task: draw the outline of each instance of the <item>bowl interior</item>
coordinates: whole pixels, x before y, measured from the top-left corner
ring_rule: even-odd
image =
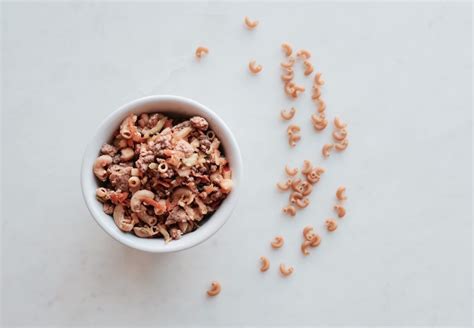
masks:
[[[204,106],[192,100],[175,96],[152,96],[139,99],[123,106],[106,118],[100,126],[86,150],[83,162],[81,179],[83,194],[87,205],[92,215],[100,226],[114,238],[124,244],[137,249],[152,252],[170,252],[189,248],[202,242],[215,233],[225,222],[231,214],[237,200],[238,191],[240,187],[241,163],[240,153],[235,139],[226,124],[213,112]],[[95,197],[95,191],[99,184],[92,171],[93,162],[97,158],[101,146],[110,140],[120,124],[129,113],[139,113],[162,112],[177,116],[188,117],[198,115],[205,118],[220,140],[230,167],[232,171],[232,177],[234,184],[232,191],[221,204],[219,208],[195,231],[185,234],[178,240],[174,240],[165,245],[163,238],[153,239],[139,238],[132,234],[123,232],[117,228],[112,217],[103,212],[102,205]]]

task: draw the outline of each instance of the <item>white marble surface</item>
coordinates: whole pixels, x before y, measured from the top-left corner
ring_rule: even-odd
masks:
[[[18,325],[34,326],[237,325],[467,325],[471,323],[471,165],[471,72],[471,9],[469,4],[306,4],[106,3],[53,4],[45,3],[2,3],[2,39],[2,153],[2,323],[7,327]],[[244,157],[246,189],[232,218],[214,238],[191,250],[174,254],[154,255],[131,250],[111,239],[91,220],[80,194],[79,171],[82,153],[91,133],[105,116],[120,105],[141,96],[167,93],[187,96],[210,106],[229,124],[238,139]],[[330,139],[331,127],[318,136],[308,123],[312,107],[308,94],[293,103],[282,95],[278,64],[282,56],[278,45],[285,40],[313,51],[313,64],[324,73],[327,84],[323,92],[329,117],[339,115],[349,122],[351,144],[346,152],[323,161],[320,156],[321,145]],[[311,206],[292,221],[279,212],[287,197],[276,192],[273,184],[282,177],[284,163],[298,164],[307,157],[327,168],[327,173],[315,190]],[[332,236],[323,231],[323,244],[306,259],[299,253],[300,230],[309,223],[321,230],[324,219],[331,215],[335,189],[340,183],[348,186],[348,216]],[[295,121],[303,127],[303,140],[294,150],[287,147],[283,123],[278,118],[279,109],[293,105],[300,109]],[[213,279],[221,281],[224,291],[215,299],[205,298],[205,290]],[[262,75],[250,77],[245,66],[252,57],[265,66]],[[242,28],[242,18],[246,15],[259,18],[262,24],[253,33]],[[212,53],[198,64],[192,54],[198,43],[209,46]],[[294,276],[282,280],[276,269],[280,262],[295,265]],[[281,233],[288,239],[284,248],[275,252],[269,248],[270,238]],[[258,271],[259,255],[266,255],[272,260],[272,269],[263,275]],[[298,70],[297,79],[310,86]]]

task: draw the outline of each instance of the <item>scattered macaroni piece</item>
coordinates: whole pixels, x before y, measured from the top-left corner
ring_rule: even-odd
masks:
[[[207,292],[208,296],[214,297],[215,296],[219,294],[221,290],[221,286],[219,282],[214,281],[214,282],[211,283],[211,287]]]
[[[276,249],[281,248],[284,244],[284,238],[281,236],[276,236],[272,242],[271,243],[272,248]]]
[[[298,169],[296,168],[292,168],[288,167],[288,165],[285,166],[285,171],[287,175],[292,177],[296,175],[298,173]]]
[[[296,110],[293,106],[289,111],[287,110],[282,110],[280,114],[282,119],[287,120],[291,120],[294,116],[296,114]]]
[[[313,167],[310,161],[308,160],[304,160],[303,165],[302,171],[301,172],[305,175],[309,173],[312,169]]]
[[[292,147],[296,146],[297,142],[299,142],[301,140],[301,136],[299,135],[290,135],[289,138],[289,145]]]
[[[294,75],[293,71],[288,70],[287,73],[288,74],[283,74],[281,77],[281,78],[283,81],[287,82],[291,81],[294,77]]]
[[[260,73],[263,69],[264,68],[260,65],[257,65],[255,60],[251,60],[248,65],[248,67],[251,73],[256,74]]]
[[[322,77],[322,73],[316,73],[314,80],[314,83],[317,85],[324,85],[324,80],[322,80],[321,75]]]
[[[311,57],[311,53],[307,50],[304,49],[297,51],[296,56],[305,59],[309,59]]]
[[[319,103],[317,111],[320,113],[323,113],[325,111],[326,107],[326,105],[324,101],[320,98],[319,100],[318,98],[318,103]]]
[[[341,141],[345,139],[347,136],[347,131],[346,129],[342,129],[338,131],[334,131],[332,134],[333,138],[337,141]]]
[[[334,122],[334,126],[338,129],[343,129],[347,127],[347,124],[341,121],[342,120],[338,117],[335,117]]]
[[[293,205],[289,205],[283,208],[283,212],[288,215],[294,217],[296,215],[296,211],[295,207],[291,206]]]
[[[336,205],[335,204],[334,209],[336,212],[339,218],[343,218],[345,216],[346,212],[345,208],[341,205]]]
[[[308,249],[311,245],[311,242],[307,240],[304,240],[302,244],[301,245],[301,250],[303,254],[304,255],[306,256],[310,254],[308,250]]]
[[[305,68],[304,73],[305,76],[307,76],[311,74],[314,70],[313,65],[307,60],[306,59],[303,63]]]
[[[253,21],[249,19],[250,18],[246,16],[244,19],[244,22],[247,27],[247,28],[251,29],[255,29],[253,28],[257,27],[258,23],[259,23],[258,20]]]
[[[330,152],[334,146],[333,144],[324,144],[322,148],[322,153],[323,157],[327,158],[328,156],[329,158]]]
[[[195,52],[195,56],[198,58],[200,58],[204,55],[207,55],[209,53],[209,49],[208,48],[203,46],[199,46],[196,50]]]
[[[342,151],[346,149],[348,145],[348,139],[345,139],[339,143],[336,143],[335,145],[335,149],[339,151]]]
[[[336,230],[337,228],[337,222],[335,220],[331,219],[327,219],[325,222],[326,227],[328,231],[332,232]]]
[[[286,277],[292,274],[294,270],[294,268],[290,266],[288,267],[286,267],[283,263],[281,264],[280,265],[280,271],[282,275]]]
[[[282,183],[277,183],[277,187],[280,191],[284,191],[289,190],[290,186],[291,188],[291,182],[292,182],[289,178],[286,182]]]
[[[321,237],[319,235],[315,234],[313,238],[311,240],[310,246],[313,247],[318,247],[320,245],[321,241]]]
[[[292,47],[290,44],[285,42],[281,46],[287,57],[291,56],[292,52],[293,52]]]
[[[346,188],[344,186],[340,186],[337,190],[336,192],[336,196],[338,200],[342,201],[347,199],[346,195],[345,194]]]
[[[268,270],[270,266],[270,262],[269,261],[266,257],[262,256],[261,255],[260,259],[262,263],[261,268],[260,266],[260,271],[263,272],[267,271]]]
[[[288,69],[292,67],[293,67],[293,66],[295,62],[295,58],[293,56],[289,56],[287,62],[281,62],[281,64],[280,64],[282,68]]]

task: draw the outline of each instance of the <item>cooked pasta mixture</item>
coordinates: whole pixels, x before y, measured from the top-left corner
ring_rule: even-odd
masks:
[[[199,227],[200,222],[216,210],[232,189],[231,171],[227,160],[223,155],[219,140],[204,118],[196,116],[187,120],[171,118],[159,113],[130,115],[122,122],[111,143],[103,145],[93,167],[94,174],[100,181],[100,186],[96,191],[97,199],[102,202],[104,212],[112,216],[117,227],[124,232],[131,232],[142,238],[153,237],[162,238],[167,242],[173,239],[179,239],[181,235],[193,231]]]

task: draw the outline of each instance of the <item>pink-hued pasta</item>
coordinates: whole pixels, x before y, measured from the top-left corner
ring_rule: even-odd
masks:
[[[287,127],[287,134],[290,136],[295,134],[301,131],[301,129],[298,125],[292,124]]]
[[[211,288],[207,291],[207,295],[213,297],[217,295],[221,292],[221,286],[219,282],[214,281],[214,282],[211,283]]]
[[[344,206],[340,205],[336,205],[335,204],[334,209],[336,212],[339,218],[343,218],[345,215],[346,214],[346,210],[345,210]]]
[[[315,100],[319,100],[321,95],[321,91],[320,87],[316,86],[313,86],[312,91],[313,89],[312,99]]]
[[[312,169],[313,168],[312,163],[308,160],[304,160],[303,165],[302,171],[300,172],[305,175],[309,173]]]
[[[296,208],[294,206],[290,205],[287,206],[283,208],[283,212],[288,215],[294,217],[296,214]]]
[[[311,245],[311,241],[306,240],[305,239],[301,245],[301,249],[300,247],[302,253],[303,253],[304,256],[306,256],[310,254],[308,250],[308,249]]]
[[[281,46],[284,52],[287,57],[291,56],[292,52],[293,52],[292,47],[290,44],[285,42]]]
[[[313,114],[311,117],[312,124],[315,130],[320,131],[324,130],[327,126],[328,122],[326,118],[322,114],[318,115],[317,114]]]
[[[343,201],[347,199],[347,198],[346,194],[345,196],[346,188],[345,186],[339,186],[336,192],[336,197],[339,201]]]
[[[321,242],[321,238],[318,234],[314,234],[314,235],[310,241],[310,246],[313,247],[317,247],[319,246]]]
[[[298,169],[296,168],[290,168],[287,164],[285,167],[285,171],[287,175],[292,177],[296,175],[298,173]]]
[[[282,110],[280,114],[281,118],[285,120],[290,120],[294,117],[296,113],[296,109],[293,107],[289,110]]]
[[[301,181],[294,189],[294,190],[300,193],[304,196],[308,196],[312,192],[313,188],[311,184],[306,181]]]
[[[250,29],[254,29],[259,23],[259,21],[257,20],[253,20],[255,21],[250,20],[250,18],[246,16],[244,19],[244,22],[247,28]]]
[[[282,182],[277,183],[277,188],[281,191],[286,191],[290,189],[291,185],[291,181],[289,178],[288,180],[282,183]]]
[[[288,267],[287,267],[282,263],[279,268],[282,275],[286,277],[290,275],[294,272],[294,268],[290,266]]]
[[[272,248],[276,249],[281,248],[284,244],[284,238],[281,236],[276,236],[272,242],[271,243]]]
[[[311,57],[311,53],[308,50],[302,49],[298,51],[297,50],[296,56],[304,59],[308,59]]]
[[[301,184],[302,180],[298,178],[293,178],[295,179],[291,180],[291,187],[293,191],[298,191],[298,186]]]
[[[286,82],[284,87],[285,93],[289,96],[294,97],[295,92],[296,92],[295,88],[295,84],[293,82],[289,81],[290,82]]]
[[[260,259],[262,263],[261,268],[260,266],[260,271],[263,272],[267,271],[269,269],[270,265],[270,262],[267,257],[261,256]]]
[[[296,202],[299,198],[299,200],[303,199],[304,196],[300,193],[295,191],[291,193],[289,197],[289,200],[291,204],[296,204]]]
[[[203,46],[199,46],[196,50],[195,52],[195,56],[198,58],[200,58],[209,53],[209,49],[208,48]]]
[[[347,138],[338,143],[335,143],[335,149],[339,151],[342,151],[346,149],[348,145],[348,140]]]
[[[281,79],[286,82],[287,82],[291,81],[294,77],[294,75],[293,71],[288,71],[287,74],[285,74],[281,75]]]
[[[335,131],[332,133],[333,139],[337,141],[341,141],[345,139],[347,137],[347,133],[348,134],[346,129],[342,129],[338,131]]]
[[[289,56],[287,60],[287,62],[281,62],[280,64],[282,68],[288,69],[292,68],[295,62],[295,58],[293,56]]]
[[[319,182],[321,176],[324,172],[324,169],[317,167],[313,169],[306,175],[306,177],[308,182],[312,184]]]
[[[101,181],[105,181],[107,178],[108,173],[107,172],[106,168],[111,164],[113,160],[111,156],[107,155],[101,155],[94,161],[93,170],[94,175]]]
[[[307,207],[308,206],[310,202],[308,198],[303,198],[301,199],[296,199],[295,204],[297,207],[302,209]]]
[[[298,92],[303,92],[305,91],[305,87],[300,85],[295,85],[294,88],[295,91]]]
[[[338,129],[345,129],[347,126],[347,124],[343,122],[342,121],[339,117],[335,117],[334,122],[334,126]]]
[[[306,59],[303,63],[305,68],[304,73],[305,76],[307,76],[311,74],[314,70],[313,65],[307,60]]]
[[[332,232],[336,230],[337,228],[337,222],[333,219],[327,219],[325,222],[326,227],[328,231]]]
[[[320,113],[323,113],[325,111],[326,107],[326,105],[324,101],[320,98],[318,100],[318,107],[317,111]]]
[[[303,230],[303,236],[305,240],[310,241],[312,240],[315,234],[314,233],[314,228],[311,226],[306,226]]]
[[[325,158],[329,157],[331,149],[332,150],[334,146],[333,144],[324,144],[322,148],[322,154],[324,158],[325,156]]]
[[[113,218],[116,225],[119,229],[125,232],[129,232],[129,231],[133,230],[134,225],[134,221],[129,218],[125,218],[125,210],[123,206],[124,205],[119,204],[115,206],[113,213]]]
[[[291,147],[295,147],[298,141],[299,142],[301,140],[301,136],[299,135],[294,134],[289,136],[289,144]]]
[[[256,74],[260,73],[263,69],[264,68],[260,65],[257,65],[255,60],[251,60],[248,65],[248,67],[251,73]]]
[[[132,188],[134,188],[138,187],[141,183],[140,179],[138,177],[134,176],[133,176],[131,177],[130,177],[128,181],[128,185]]]
[[[314,80],[314,83],[320,86],[325,84],[324,80],[322,80],[321,75],[322,77],[322,73],[316,73]]]

